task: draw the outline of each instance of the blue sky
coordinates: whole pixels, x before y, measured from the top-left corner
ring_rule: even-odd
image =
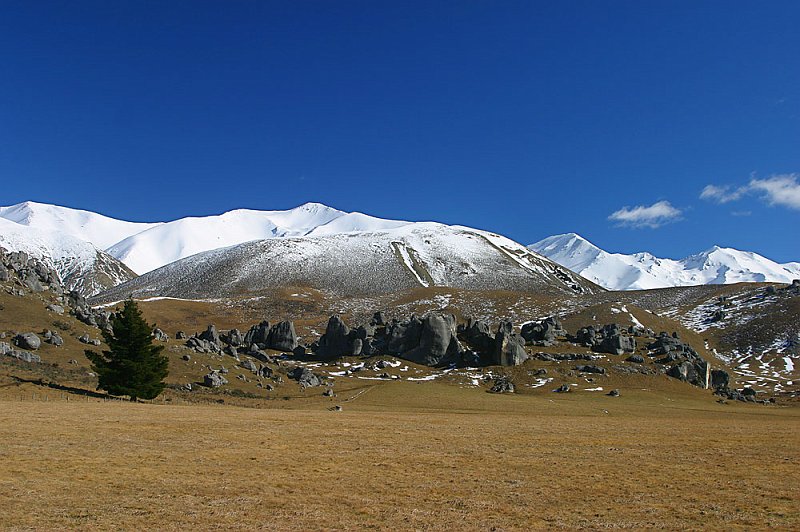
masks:
[[[119,218],[149,221],[218,213],[235,208],[286,209],[310,200],[388,218],[441,221],[491,229],[526,244],[556,233],[576,231],[609,251],[650,251],[660,256],[681,257],[717,244],[753,250],[780,261],[800,260],[800,61],[800,2],[599,1],[575,2],[391,2],[139,1],[126,2],[2,2],[0,10],[0,205],[29,199],[98,211]]]

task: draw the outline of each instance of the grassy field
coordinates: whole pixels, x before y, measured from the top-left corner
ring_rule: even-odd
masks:
[[[0,522],[5,528],[163,529],[208,528],[321,529],[427,529],[512,530],[543,528],[800,528],[800,409],[790,407],[716,403],[706,394],[626,390],[620,398],[589,394],[499,396],[439,383],[392,382],[368,387],[353,401],[341,401],[343,412],[328,410],[333,403],[272,402],[273,408],[150,405],[78,400],[22,401],[0,400]]]

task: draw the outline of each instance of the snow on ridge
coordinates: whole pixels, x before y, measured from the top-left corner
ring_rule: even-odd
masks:
[[[149,223],[131,222],[115,219],[89,211],[28,201],[10,206],[0,207],[0,217],[20,225],[44,231],[55,231],[92,244],[99,249],[105,249],[117,242],[129,236],[158,225],[160,223]]]
[[[779,264],[756,253],[715,246],[705,251],[680,260],[658,258],[646,252],[629,255],[607,252],[576,234],[570,233],[546,238],[528,247],[605,288],[613,290],[634,290],[710,284],[726,284],[742,282],[773,282],[790,283],[793,279],[800,278],[800,265],[796,263]]]

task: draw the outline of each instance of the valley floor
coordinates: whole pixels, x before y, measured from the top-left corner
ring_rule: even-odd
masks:
[[[800,528],[800,409],[792,407],[716,403],[708,397],[629,391],[619,398],[585,394],[497,395],[436,383],[395,382],[372,386],[337,412],[328,409],[335,403],[273,403],[283,408],[247,408],[224,405],[150,405],[99,401],[93,398],[68,401],[54,393],[48,402],[15,399],[9,394],[0,403],[0,523],[6,528],[163,529],[361,529],[366,528],[511,530],[537,528]]]

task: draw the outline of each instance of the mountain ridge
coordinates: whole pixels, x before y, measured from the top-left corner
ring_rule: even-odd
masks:
[[[511,240],[496,234],[473,229],[430,222],[420,222],[387,229],[309,236],[263,239],[200,253],[174,262],[100,294],[94,301],[105,302],[133,297],[222,298],[236,296],[256,296],[267,290],[289,286],[304,286],[346,296],[386,294],[421,287],[446,287],[487,290],[541,291],[568,295],[602,292],[602,288]]]
[[[568,233],[548,237],[527,247],[544,255],[565,267],[610,290],[625,290],[648,289],[709,284],[729,284],[739,282],[774,282],[789,283],[796,278],[800,278],[800,264],[794,262],[783,264],[777,263],[756,253],[714,245],[706,250],[679,260],[658,257],[648,252],[625,254],[607,252],[576,233]]]

